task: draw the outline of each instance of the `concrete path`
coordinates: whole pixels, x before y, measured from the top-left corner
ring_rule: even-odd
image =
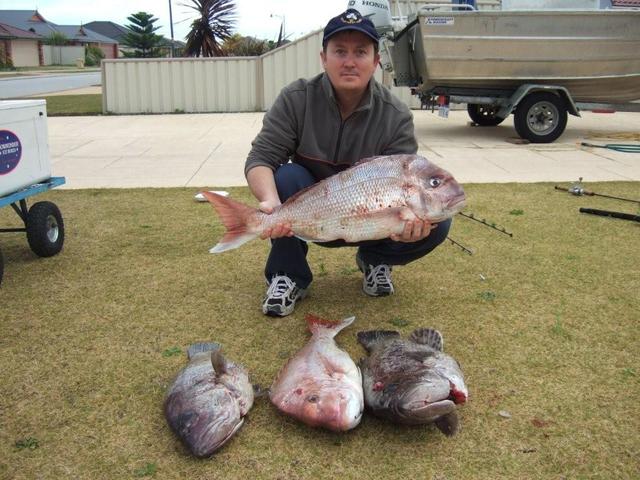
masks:
[[[234,114],[198,114],[68,117],[48,118],[50,153],[54,175],[67,177],[66,188],[134,187],[222,187],[246,185],[243,173],[243,166],[252,140],[261,128],[263,113],[238,113]],[[583,177],[586,182],[624,180],[640,181],[640,154],[615,152],[607,149],[584,149],[578,144],[585,140],[596,143],[640,143],[640,113],[595,114],[587,112],[580,118],[569,116],[567,131],[553,144],[521,145],[508,142],[516,137],[512,116],[500,126],[491,128],[471,127],[466,111],[453,111],[447,121],[427,111],[413,111],[421,153],[449,171],[462,183],[570,181]]]

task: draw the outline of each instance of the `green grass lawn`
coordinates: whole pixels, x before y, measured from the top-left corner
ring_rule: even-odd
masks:
[[[640,439],[639,400],[640,224],[577,213],[582,206],[638,213],[632,204],[555,192],[552,184],[468,185],[469,210],[513,231],[513,239],[457,216],[450,236],[476,252],[470,257],[447,243],[422,260],[394,270],[395,296],[371,299],[362,294],[353,249],[325,249],[312,244],[308,258],[316,276],[309,295],[289,318],[275,319],[262,316],[259,303],[265,289],[262,271],[269,244],[259,239],[233,251],[213,256],[207,252],[223,232],[210,206],[193,202],[194,189],[165,189],[53,191],[39,197],[56,202],[66,219],[66,246],[58,256],[42,260],[32,255],[22,234],[0,234],[6,266],[0,302],[0,479],[220,478],[344,479],[634,479],[639,477]],[[253,381],[267,387],[286,360],[308,340],[303,319],[307,312],[334,319],[356,314],[356,322],[337,336],[337,343],[357,359],[365,354],[355,338],[356,331],[375,328],[397,329],[405,335],[420,326],[436,327],[444,334],[445,350],[460,361],[470,390],[470,401],[460,408],[461,432],[449,439],[432,426],[403,428],[366,415],[357,429],[341,435],[312,429],[280,415],[265,398],[258,399],[240,432],[210,460],[193,459],[171,433],[161,412],[165,389],[186,361],[185,352],[190,342],[220,341],[229,357],[247,366]],[[590,184],[591,191],[632,198],[640,197],[639,182]],[[0,209],[0,227],[18,225],[13,210]],[[235,198],[251,201],[247,188],[229,189]]]
[[[80,94],[78,95],[56,95],[33,97],[31,98],[42,98],[46,100],[47,104],[47,116],[78,115],[102,115],[102,94]]]
[[[102,115],[102,94],[86,94],[64,95],[49,95],[44,94],[35,96],[22,98],[23,100],[44,99],[47,103],[47,116],[51,117],[58,116],[79,116]]]

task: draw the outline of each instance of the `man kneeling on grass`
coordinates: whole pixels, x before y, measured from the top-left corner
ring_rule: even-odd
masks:
[[[259,202],[259,209],[267,214],[297,192],[345,169],[361,159],[378,155],[415,154],[417,150],[412,114],[406,106],[373,78],[380,59],[378,51],[379,36],[370,20],[361,16],[357,10],[349,9],[329,21],[324,30],[321,57],[324,73],[307,80],[301,78],[284,88],[264,117],[262,129],[254,140],[245,165],[245,173],[250,189]],[[407,221],[403,233],[384,240],[350,244],[340,241],[318,244],[331,247],[357,245],[356,263],[364,275],[363,291],[370,296],[382,296],[394,293],[391,277],[392,265],[403,265],[424,256],[445,240],[450,226],[450,220],[443,221],[432,234],[433,225],[425,220]],[[306,259],[308,244],[295,237],[286,224],[279,224],[263,233],[262,238],[272,238],[272,245],[265,270],[268,287],[262,307],[264,315],[285,316],[293,312],[296,302],[305,297],[312,279],[312,273]]]

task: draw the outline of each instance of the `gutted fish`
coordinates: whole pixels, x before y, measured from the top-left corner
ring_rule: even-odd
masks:
[[[351,317],[335,322],[308,315],[306,320],[312,336],[308,343],[289,360],[279,373],[270,390],[270,401],[281,411],[313,427],[321,427],[335,431],[345,431],[356,427],[360,422],[364,406],[363,400],[362,379],[360,371],[348,354],[337,346],[334,340],[335,335],[354,321],[356,317]]]

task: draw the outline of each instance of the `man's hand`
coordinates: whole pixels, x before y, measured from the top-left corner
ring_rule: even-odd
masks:
[[[287,222],[276,224],[273,228],[268,228],[261,233],[260,238],[265,239],[269,238],[274,239],[293,236],[293,232],[291,229],[291,224]],[[266,214],[272,214],[275,208],[280,205],[280,200],[271,200],[269,201],[264,201],[259,203],[259,209]]]
[[[416,219],[411,221],[407,221],[401,234],[392,234],[390,238],[395,241],[410,243],[416,242],[428,237],[432,229],[436,228],[438,224],[432,224],[428,221],[424,220]]]

